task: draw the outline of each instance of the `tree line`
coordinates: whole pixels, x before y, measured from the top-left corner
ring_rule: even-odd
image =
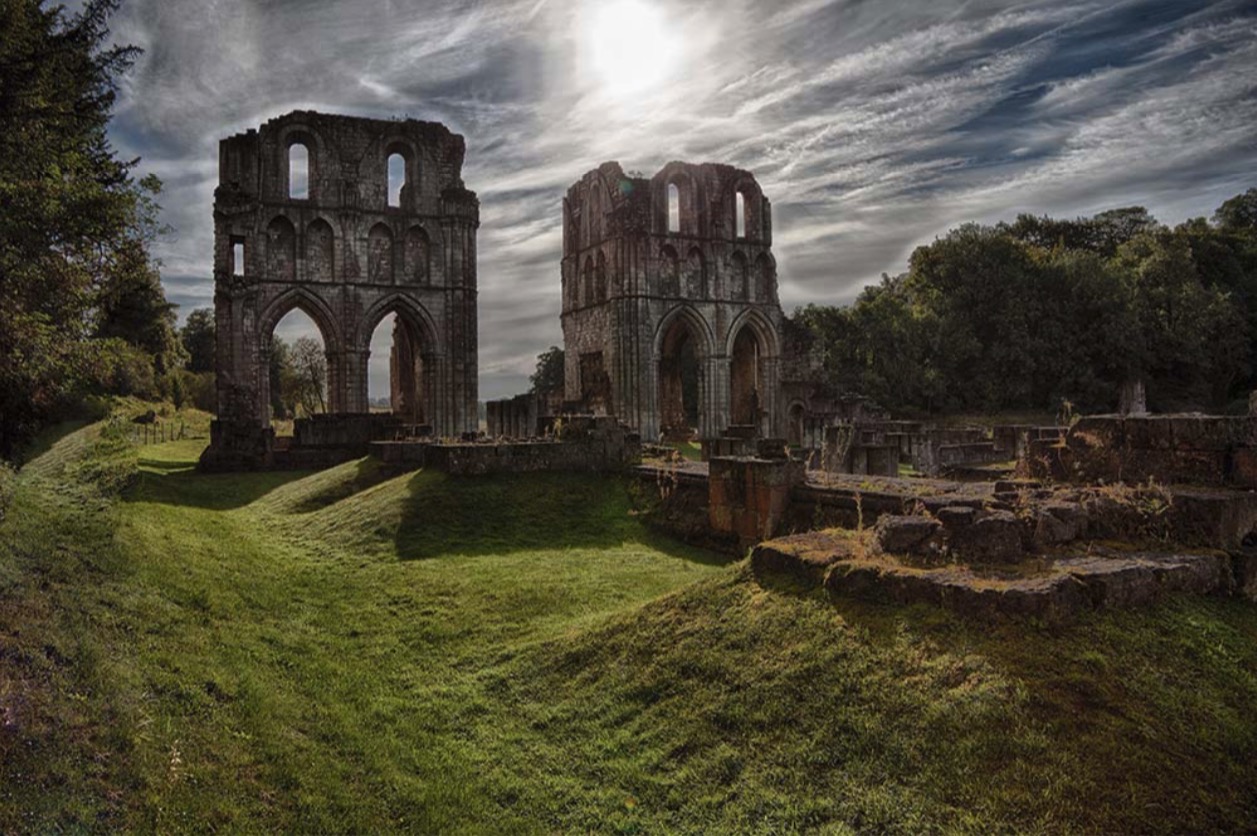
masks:
[[[1257,191],[1256,187],[1223,203],[1209,220],[1198,217],[1171,228],[1156,221],[1143,207],[1122,208],[1072,220],[1025,215],[993,226],[966,224],[912,253],[907,272],[865,288],[852,305],[840,307],[809,305],[796,311],[792,321],[810,331],[828,378],[840,388],[869,396],[896,414],[917,416],[1014,411],[1058,411],[1065,402],[1078,412],[1114,410],[1122,385],[1137,381],[1145,384],[1149,408],[1155,411],[1243,411],[1257,378]]]

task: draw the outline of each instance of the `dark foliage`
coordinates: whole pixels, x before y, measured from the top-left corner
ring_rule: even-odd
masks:
[[[908,272],[865,289],[852,306],[841,308],[806,306],[794,316],[818,338],[827,370],[839,386],[866,394],[900,414],[1058,409],[1064,400],[1087,412],[1112,409],[1123,381],[1144,380],[1151,408],[1159,411],[1228,409],[1254,387],[1257,360],[1257,258],[1257,188],[1224,203],[1211,223],[1197,218],[1172,229],[1160,225],[1141,207],[1124,208],[1070,221],[1021,215],[1015,222],[991,227],[968,224],[913,252]]]
[[[178,349],[172,335],[173,321],[147,248],[156,230],[155,177],[137,183],[130,174],[133,163],[119,161],[105,134],[120,77],[137,55],[136,48],[107,46],[107,22],[118,0],[91,0],[77,16],[38,0],[0,0],[0,457],[9,457],[41,425],[83,393],[111,389],[120,379],[153,395],[159,375],[177,361]]]

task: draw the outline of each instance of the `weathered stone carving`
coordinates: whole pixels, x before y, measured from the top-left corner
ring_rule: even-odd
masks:
[[[477,340],[475,236],[479,223],[479,201],[461,180],[465,140],[436,123],[363,119],[297,110],[220,143],[220,185],[215,194],[215,294],[219,420],[204,466],[222,469],[267,466],[274,445],[270,430],[269,353],[274,326],[292,309],[302,309],[319,327],[327,353],[329,413],[368,413],[368,360],[372,333],[386,315],[398,315],[393,380],[406,420],[431,425],[437,434],[457,435],[477,427]],[[397,205],[389,205],[388,160],[396,154],[404,158],[404,180]],[[293,166],[291,151],[303,145],[308,159],[305,172]],[[242,246],[242,264],[233,263]]]

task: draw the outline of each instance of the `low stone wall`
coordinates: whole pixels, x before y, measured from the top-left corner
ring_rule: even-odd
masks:
[[[842,531],[827,531],[785,537],[759,544],[751,553],[751,568],[761,579],[788,578],[809,587],[823,587],[831,596],[900,604],[926,603],[975,617],[1020,616],[1051,622],[1065,622],[1088,610],[1146,605],[1176,594],[1239,595],[1253,601],[1257,596],[1257,555],[1233,554],[1217,551],[1118,551],[1100,546],[1076,553],[1063,552],[1025,560],[1014,566],[991,566],[910,561],[884,551],[871,535]]]
[[[1230,486],[1251,489],[1257,488],[1257,418],[1249,417],[1190,415],[1136,416],[1107,415],[1081,418],[1069,431],[1063,443],[1040,440],[1031,443],[1030,464],[1037,475],[1064,481],[1099,483],[1155,481],[1209,486]]]
[[[744,556],[745,550],[736,534],[715,531],[710,522],[710,494],[707,474],[678,469],[644,466],[636,468],[633,492],[636,509],[648,525],[684,542],[736,557]]]
[[[273,428],[212,421],[211,426],[211,443],[200,459],[199,468],[206,472],[225,472],[323,469],[367,455],[372,441],[424,432],[423,428],[405,424],[402,420],[388,413],[362,414],[352,413],[319,415],[295,420],[293,437],[276,437]]]
[[[641,459],[640,439],[612,418],[591,418],[567,421],[560,439],[541,439],[507,442],[488,441],[455,443],[427,440],[381,441],[370,444],[370,452],[388,466],[399,469],[431,468],[448,474],[462,476],[539,472],[602,472],[622,470]]]

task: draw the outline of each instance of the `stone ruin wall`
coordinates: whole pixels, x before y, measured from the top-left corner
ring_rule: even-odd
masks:
[[[777,296],[776,266],[772,254],[771,205],[751,173],[725,165],[671,163],[651,178],[629,176],[613,161],[590,172],[568,190],[563,209],[562,316],[566,356],[566,398],[606,414],[613,414],[653,441],[669,418],[661,401],[661,361],[667,361],[666,337],[678,322],[695,341],[699,362],[699,437],[718,437],[737,418],[732,401],[740,384],[732,357],[734,341],[745,327],[753,332],[761,362],[753,388],[757,389],[763,434],[779,435],[784,422],[777,383],[783,316]],[[680,230],[669,231],[669,185],[678,187]],[[739,193],[745,208],[745,235],[737,235],[735,213]]]
[[[220,183],[215,193],[215,243],[214,260],[219,422],[207,463],[225,468],[243,467],[272,450],[268,364],[274,326],[294,308],[305,312],[319,327],[328,359],[328,413],[368,413],[368,362],[372,333],[387,314],[398,315],[398,349],[394,349],[394,389],[408,418],[450,435],[476,429],[478,388],[476,235],[480,203],[461,179],[465,140],[437,123],[364,119],[297,110],[220,143]],[[303,197],[290,192],[290,149],[297,144],[308,150],[308,189]],[[388,205],[388,159],[396,153],[404,159],[405,176],[398,206]],[[411,370],[399,379],[398,366]]]

